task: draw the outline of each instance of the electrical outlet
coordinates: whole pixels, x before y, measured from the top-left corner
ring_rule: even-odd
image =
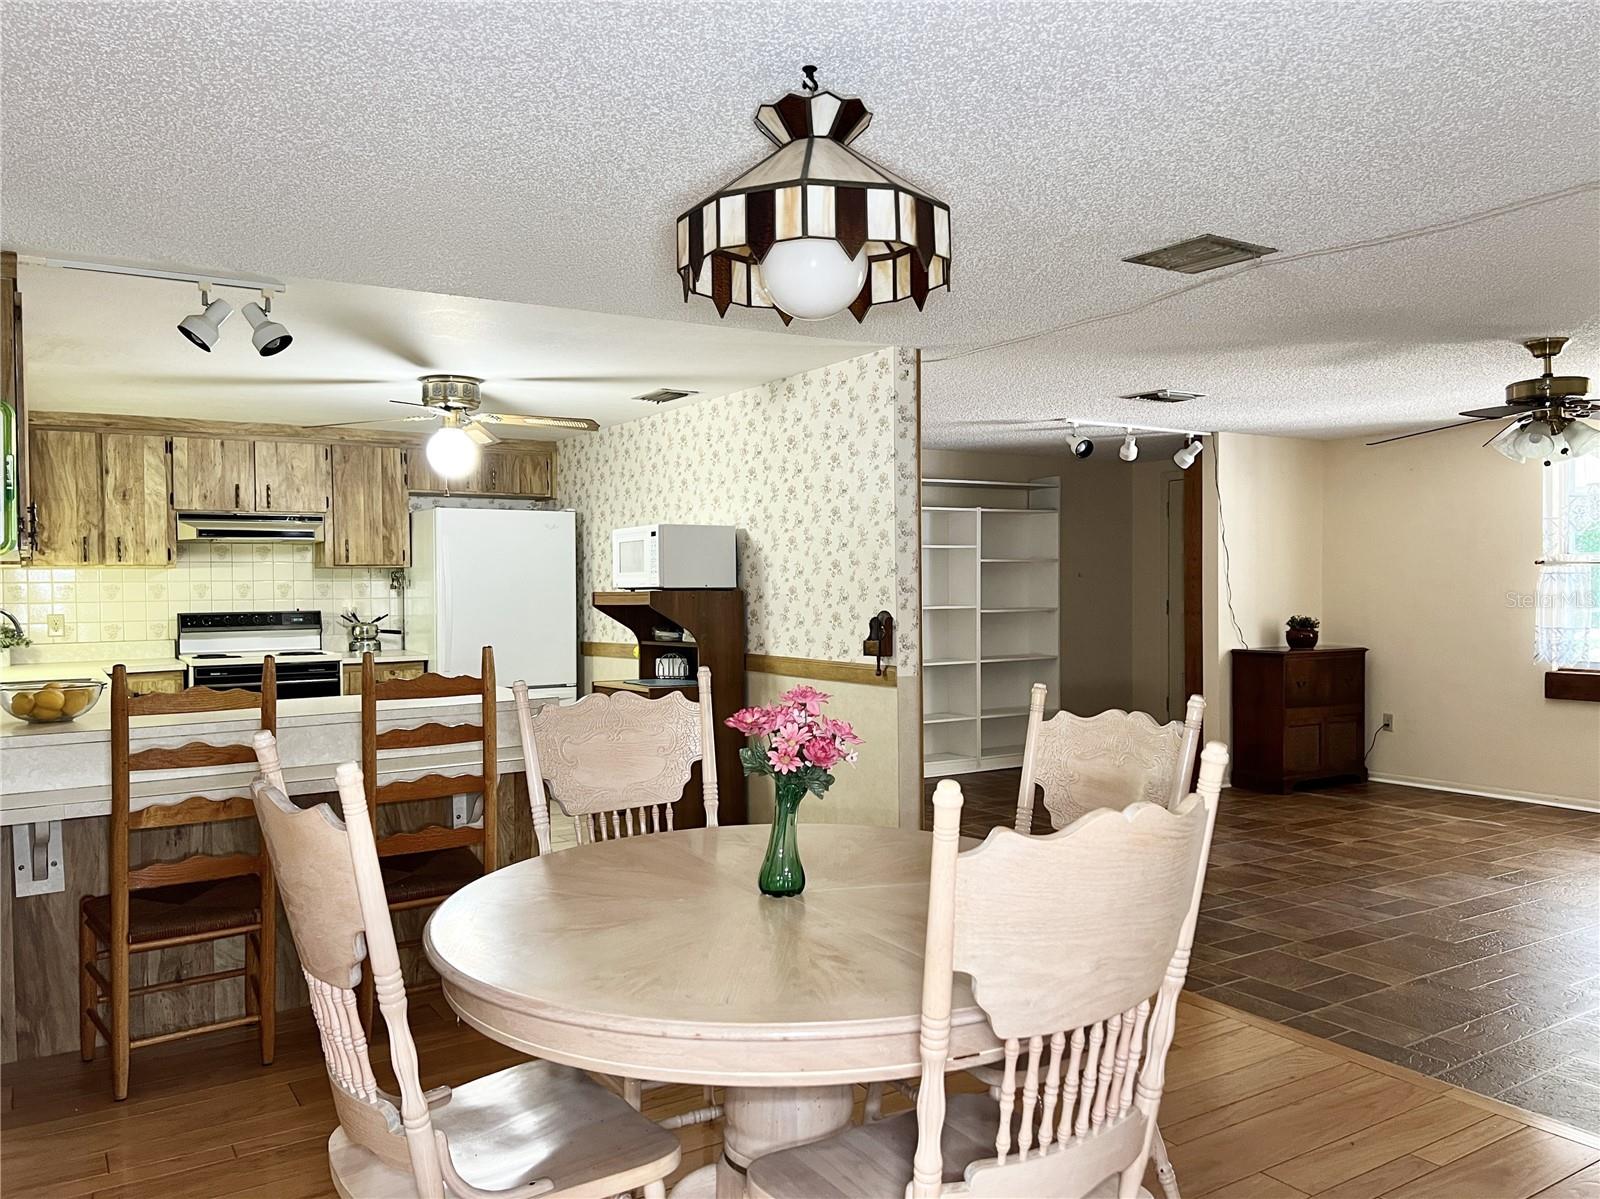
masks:
[[[1381,726],[1381,731],[1394,731],[1394,717],[1392,713],[1383,713]]]
[[[47,632],[50,637],[61,637],[65,635],[65,616],[60,613],[47,614]]]

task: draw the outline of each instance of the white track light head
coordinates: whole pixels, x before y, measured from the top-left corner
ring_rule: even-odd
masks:
[[[1135,436],[1131,431],[1126,434],[1119,451],[1119,458],[1125,462],[1134,462],[1138,456],[1138,449]]]
[[[201,296],[203,311],[185,317],[177,325],[178,331],[192,344],[203,351],[209,353],[220,335],[220,327],[233,310],[228,302],[220,298],[214,301],[209,300],[208,293],[202,289]]]
[[[1203,449],[1203,442],[1195,438],[1190,438],[1183,447],[1174,454],[1173,461],[1180,469],[1187,470],[1194,465]]]
[[[241,311],[253,328],[252,342],[260,355],[269,356],[279,353],[292,343],[292,337],[284,326],[270,318],[270,297],[265,297],[268,308],[264,309],[260,304],[252,303],[245,305]]]

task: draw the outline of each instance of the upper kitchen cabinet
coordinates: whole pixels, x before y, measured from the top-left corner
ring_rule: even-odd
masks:
[[[323,443],[260,440],[254,446],[255,510],[264,512],[319,513],[328,511],[331,493],[330,447]]]
[[[209,437],[173,437],[172,444],[173,508],[187,512],[246,512],[254,510],[256,502],[253,444],[250,440]]]
[[[416,492],[482,495],[545,499],[554,498],[554,449],[546,443],[519,443],[516,448],[505,447],[483,452],[474,471],[460,479],[447,480],[432,470],[423,451],[410,455],[407,480],[409,489]]]
[[[32,562],[38,565],[78,565],[101,561],[102,495],[100,436],[95,432],[34,428],[29,431],[30,498],[37,511]]]
[[[115,565],[169,565],[173,559],[175,532],[170,505],[171,482],[168,439],[160,435],[133,433],[102,433],[100,453],[103,465],[102,514],[103,528],[101,549],[105,563]]]
[[[409,560],[407,452],[395,447],[340,443],[332,446],[332,511],[323,559],[331,566],[406,566]]]

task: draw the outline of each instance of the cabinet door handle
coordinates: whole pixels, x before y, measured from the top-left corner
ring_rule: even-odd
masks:
[[[271,491],[272,491],[270,483],[265,486],[265,493],[266,507],[271,510],[272,504]]]
[[[235,509],[239,508],[242,504],[241,495],[241,486],[239,483],[235,483],[234,487]]]
[[[344,560],[347,565],[351,559],[350,543],[347,537],[344,542]]]
[[[89,562],[89,539],[86,534],[82,539],[82,562]]]
[[[115,539],[116,549],[116,557],[119,562],[123,559],[123,538],[119,536]]]

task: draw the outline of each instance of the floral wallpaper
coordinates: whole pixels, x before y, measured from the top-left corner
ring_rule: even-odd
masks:
[[[898,652],[915,660],[915,586],[909,606],[897,584],[897,561],[916,560],[916,515],[896,511],[908,428],[914,464],[915,400],[892,348],[559,442],[558,499],[577,512],[582,640],[631,641],[627,631],[587,603],[590,592],[610,588],[610,538],[613,528],[655,523],[733,524],[738,527],[740,585],[746,593],[748,653],[857,662],[868,619],[882,608],[894,612],[903,630]]]

